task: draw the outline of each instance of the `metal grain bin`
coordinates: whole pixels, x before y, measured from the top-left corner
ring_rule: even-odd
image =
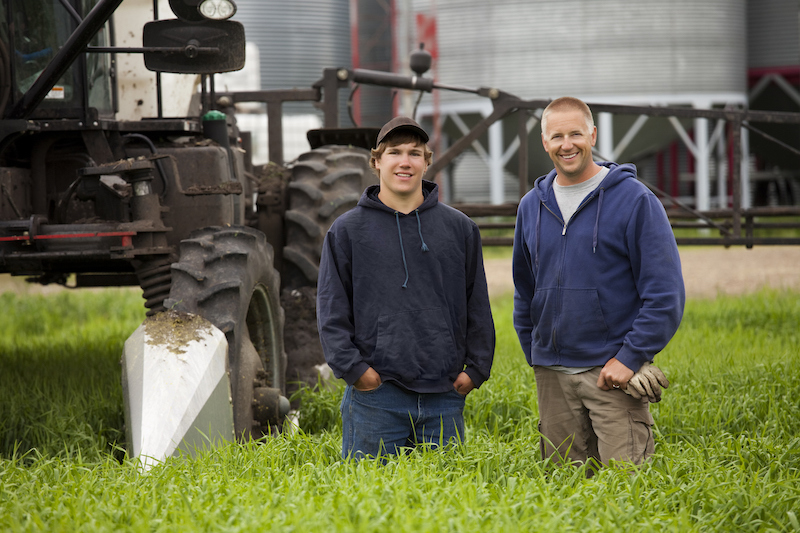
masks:
[[[494,86],[525,97],[551,97],[566,94],[587,95],[654,95],[693,93],[744,93],[746,89],[746,0],[647,0],[625,1],[569,0],[497,0],[490,2],[475,0],[436,0],[435,5],[439,53],[438,76],[452,84]],[[412,0],[414,12],[431,14],[433,3],[428,0]],[[443,102],[465,98],[456,94],[442,97]]]
[[[237,0],[237,12],[235,19],[244,24],[248,42],[255,42],[259,49],[261,81],[261,89],[308,88],[322,76],[323,68],[340,66],[349,67],[351,63],[350,40],[350,12],[348,0],[307,0],[290,2],[267,0]],[[303,113],[312,112],[311,104],[291,104],[284,106],[287,113]]]
[[[749,0],[747,7],[748,45],[748,67],[757,69],[767,67],[791,66],[796,68],[800,63],[800,22],[798,18],[798,12],[800,6],[796,0]]]
[[[398,18],[422,14],[436,19],[438,56],[437,79],[451,85],[496,87],[525,98],[551,98],[570,94],[594,102],[705,107],[746,102],[747,81],[746,0],[559,0],[435,0],[412,0]],[[454,174],[452,196],[470,201],[514,201],[517,192],[505,185],[504,171],[517,172],[509,166],[499,167],[500,157],[516,133],[516,124],[508,123],[492,137],[480,140],[488,153],[483,172]],[[614,154],[616,146],[631,125],[632,117],[617,117],[598,126],[600,150],[627,162],[643,153],[653,153],[674,140],[676,133],[666,120],[650,120],[622,153]],[[443,93],[437,107],[428,95],[419,108],[423,119],[437,113],[446,118],[443,127],[445,137],[458,138],[461,134],[453,119],[456,114],[467,125],[488,114],[491,108],[472,104],[474,97],[458,93]],[[530,134],[530,173],[533,178],[553,167],[542,150],[537,127]],[[464,181],[480,178],[484,190]],[[706,204],[708,195],[704,191],[697,204]],[[475,192],[466,196],[458,194],[458,188]]]

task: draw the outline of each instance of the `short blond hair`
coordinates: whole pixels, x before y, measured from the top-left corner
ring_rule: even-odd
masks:
[[[371,149],[371,155],[369,163],[375,174],[379,176],[379,172],[376,167],[376,161],[380,159],[387,148],[408,143],[416,143],[422,145],[426,165],[431,166],[433,153],[425,142],[417,135],[409,131],[400,131],[391,135],[385,140],[379,144],[376,148]]]
[[[566,96],[554,100],[543,110],[541,121],[541,126],[542,134],[545,134],[547,126],[547,119],[550,113],[554,111],[566,111],[573,110],[582,112],[585,118],[587,126],[591,130],[595,126],[592,113],[588,105],[580,99],[574,97]]]

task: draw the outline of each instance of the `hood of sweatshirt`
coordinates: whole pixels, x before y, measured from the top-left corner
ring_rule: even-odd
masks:
[[[363,193],[358,203],[359,206],[383,211],[394,216],[397,226],[401,255],[405,272],[405,278],[402,288],[407,288],[409,277],[408,265],[405,253],[401,228],[400,223],[400,218],[412,215],[416,217],[418,230],[421,242],[421,252],[428,252],[429,248],[425,242],[423,235],[422,225],[419,213],[436,206],[438,203],[438,185],[432,182],[426,180],[422,180],[422,190],[424,198],[422,204],[415,209],[412,213],[404,214],[397,211],[387,206],[379,199],[378,194],[380,190],[380,185],[373,185],[368,187]]]
[[[634,165],[629,163],[623,164],[619,164],[612,162],[597,162],[596,164],[608,168],[609,172],[595,191],[608,190],[628,178],[636,179],[636,169]],[[534,188],[541,202],[547,205],[556,204],[553,188],[553,183],[558,172],[554,168],[550,173],[537,179],[534,185]]]
[[[608,168],[609,172],[597,188],[584,198],[575,214],[596,198],[598,203],[593,232],[593,252],[596,251],[598,240],[600,214],[602,210],[603,198],[605,193],[626,179],[633,179],[638,181],[636,177],[636,167],[631,163],[619,164],[612,162],[595,162],[599,165]],[[554,168],[550,173],[537,179],[534,185],[534,190],[539,200],[536,217],[535,230],[538,237],[543,207],[561,220],[565,233],[567,228],[563,221],[553,188],[553,183],[558,172]],[[537,237],[537,246],[534,252],[534,262],[538,267],[538,244],[539,240]]]
[[[380,189],[380,185],[373,185],[366,188],[359,199],[358,206],[381,210],[392,214],[396,211],[382,203],[378,196]],[[432,182],[426,180],[422,180],[422,190],[424,198],[423,203],[418,207],[416,211],[424,211],[438,204],[438,185]]]

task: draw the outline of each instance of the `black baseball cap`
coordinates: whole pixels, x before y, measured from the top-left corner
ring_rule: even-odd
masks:
[[[421,137],[422,141],[427,144],[429,137],[428,135],[412,118],[400,116],[394,118],[385,124],[380,131],[377,138],[376,147],[390,134],[397,131],[406,130],[414,133]]]

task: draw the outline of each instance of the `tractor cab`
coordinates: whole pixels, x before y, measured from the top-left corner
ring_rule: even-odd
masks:
[[[86,14],[90,12],[96,2],[89,0],[78,0],[71,3],[52,0],[33,2],[22,0],[3,0],[0,24],[0,107],[5,117],[24,102],[24,98],[54,59],[61,48],[68,42]],[[71,64],[65,65],[64,72],[55,78],[38,105],[26,108],[25,119],[60,119],[111,118],[114,112],[113,91],[114,85],[111,54],[80,54]],[[111,44],[109,26],[104,23],[88,41],[89,46],[107,47]]]

